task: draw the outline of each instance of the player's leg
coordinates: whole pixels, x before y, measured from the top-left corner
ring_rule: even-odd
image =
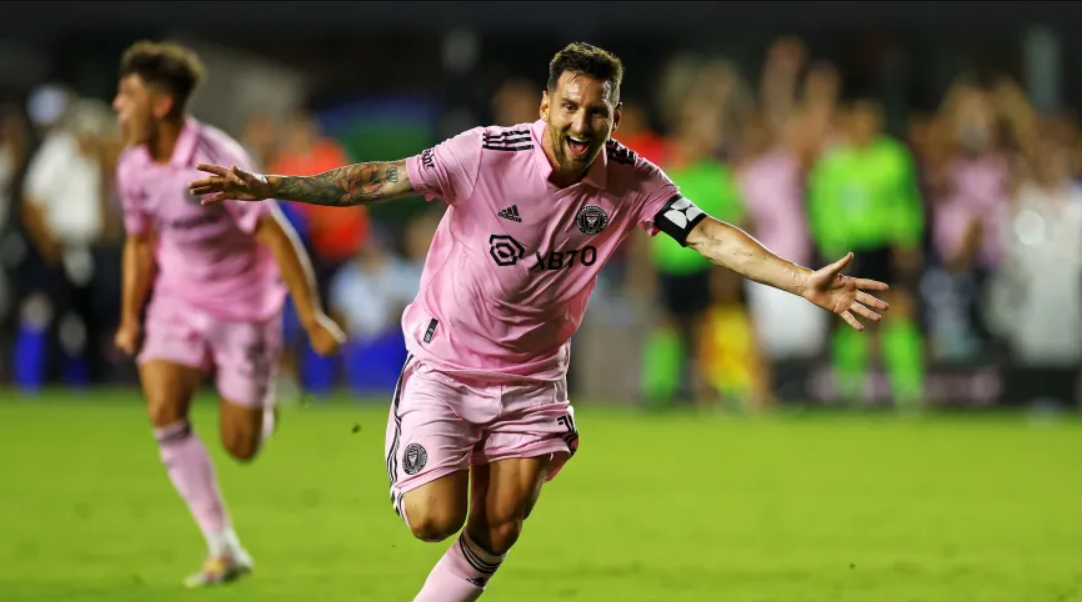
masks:
[[[209,559],[220,556],[233,538],[229,515],[217,481],[216,472],[204,443],[194,431],[188,417],[189,404],[203,378],[203,370],[165,360],[149,360],[140,365],[140,375],[147,398],[150,418],[159,447],[161,459],[175,488],[187,504],[192,515],[207,541]],[[190,577],[186,584],[197,585]]]
[[[266,320],[245,322],[214,321],[209,339],[213,362],[216,368],[216,384],[220,397],[221,439],[225,450],[237,460],[248,461],[255,458],[263,442],[276,428],[277,421],[275,383],[278,377],[284,347],[282,318],[279,314]]]
[[[141,374],[163,461],[175,486],[188,505],[208,543],[208,559],[215,559],[227,554],[236,539],[212,462],[204,443],[194,432],[188,417],[188,408],[209,363],[210,332],[213,332],[213,319],[188,305],[163,298],[155,298],[147,309],[146,334],[139,360]],[[186,584],[193,587],[212,583],[203,577],[205,570],[187,579]]]
[[[396,512],[406,523],[415,537],[427,542],[440,542],[456,534],[465,522],[468,510],[470,460],[473,448],[480,438],[480,429],[452,409],[471,397],[478,403],[484,404],[483,392],[433,371],[421,362],[411,358],[406,361],[390,407],[386,437],[385,456],[391,488],[391,501]]]
[[[831,326],[832,331],[831,340],[833,370],[839,397],[844,405],[858,405],[862,403],[868,383],[869,365],[873,350],[876,349],[880,330],[874,326],[863,332],[856,331],[840,320],[833,320]],[[854,252],[854,259],[848,273],[855,276],[877,280],[889,283],[886,273],[889,266],[889,257],[880,249],[864,249]]]
[[[735,275],[724,270],[713,269],[687,276],[681,292],[682,302],[679,326],[684,341],[686,372],[692,397],[696,404],[701,407],[713,406],[720,399],[720,394],[713,386],[704,364],[705,337],[709,331],[710,319],[710,312],[716,300],[729,301],[729,295],[734,295],[739,303],[739,281]]]
[[[473,458],[471,507],[466,527],[433,569],[415,602],[470,602],[479,598],[522,532],[524,522],[536,505],[543,483],[553,478],[578,447],[578,435],[572,408],[566,401],[566,384],[561,382],[500,388],[504,412],[486,428],[486,437],[478,446]]]
[[[501,566],[507,554],[521,534],[524,522],[536,505],[543,484],[551,472],[552,454],[533,458],[511,459],[474,467],[471,472],[472,487],[469,518],[465,528],[432,570],[414,602],[473,602],[483,594],[489,581]]]
[[[281,321],[278,316],[262,322],[240,322],[210,321],[208,341],[216,371],[216,384],[219,392],[220,434],[223,446],[230,455],[241,461],[251,461],[258,452],[268,430],[273,428],[273,422],[267,419],[274,415],[273,383],[276,376],[282,348]],[[241,544],[233,529],[229,528],[219,546],[210,555],[199,572],[188,580],[191,585],[207,585],[227,582],[249,573],[254,566],[251,557]]]
[[[882,275],[891,288],[884,293],[884,300],[890,304],[890,319],[880,326],[880,343],[881,355],[890,380],[892,398],[896,408],[911,410],[918,409],[924,394],[924,343],[918,319],[919,315],[917,302],[921,270],[919,250],[907,251],[892,248],[889,253],[890,270]]]

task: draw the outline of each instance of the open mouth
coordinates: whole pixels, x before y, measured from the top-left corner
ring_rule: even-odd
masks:
[[[590,146],[589,141],[569,136],[567,139],[567,145],[572,156],[579,158],[583,157],[588,153]]]

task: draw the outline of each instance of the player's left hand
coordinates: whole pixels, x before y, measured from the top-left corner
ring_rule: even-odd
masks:
[[[216,165],[198,164],[196,169],[213,175],[189,183],[189,188],[192,194],[205,197],[200,201],[203,206],[227,200],[250,201],[260,201],[271,197],[274,192],[265,175],[252,173],[238,168],[235,164],[228,168]]]
[[[850,326],[859,331],[863,330],[865,326],[854,316],[859,316],[877,323],[881,318],[880,314],[873,310],[885,311],[889,308],[889,304],[863,291],[886,291],[889,285],[874,280],[849,277],[840,273],[854,260],[851,252],[841,259],[812,273],[808,278],[806,289],[803,296],[811,303],[840,315]]]
[[[329,317],[321,312],[313,321],[311,325],[306,328],[311,346],[321,356],[328,356],[337,353],[345,341],[346,337],[342,329]]]

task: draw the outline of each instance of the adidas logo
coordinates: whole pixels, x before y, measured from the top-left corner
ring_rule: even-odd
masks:
[[[518,205],[513,205],[510,207],[499,211],[497,215],[501,218],[506,219],[517,222],[522,222],[517,206]]]

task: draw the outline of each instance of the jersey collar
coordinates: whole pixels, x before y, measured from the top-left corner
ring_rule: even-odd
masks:
[[[190,167],[194,166],[195,153],[200,135],[200,126],[197,120],[189,116],[185,120],[177,140],[171,160],[171,164],[177,167]]]

